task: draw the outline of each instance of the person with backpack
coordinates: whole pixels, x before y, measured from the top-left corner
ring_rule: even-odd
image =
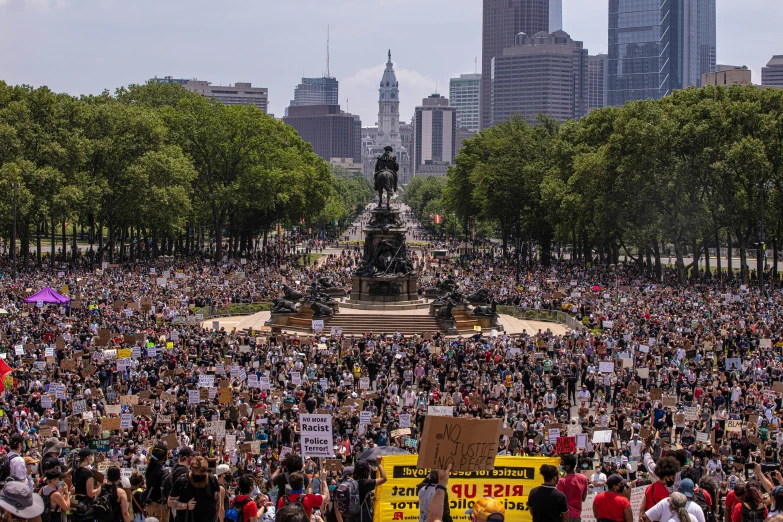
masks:
[[[373,518],[373,492],[377,486],[382,485],[388,480],[382,465],[378,465],[378,478],[370,479],[370,467],[368,461],[358,461],[351,470],[353,477],[346,480],[335,489],[335,503],[337,507],[335,511],[338,522],[371,522]]]
[[[23,456],[25,440],[23,436],[18,433],[13,433],[10,438],[8,445],[10,450],[0,461],[0,483],[5,482],[8,478],[25,483],[32,489],[33,485],[31,477],[28,477],[26,463]]]
[[[121,473],[119,467],[113,466],[107,470],[106,477],[106,481],[102,484],[100,492],[94,503],[93,508],[96,522],[131,522],[130,508],[127,495],[121,484]]]
[[[278,489],[278,495],[274,500],[274,505],[277,506],[280,499],[286,491],[290,491],[289,478],[290,474],[303,470],[303,462],[301,456],[295,453],[288,453],[282,460],[279,466],[270,477],[266,488],[271,490],[276,486]],[[304,487],[307,487],[308,481],[306,480]]]
[[[654,506],[659,502],[669,497],[671,489],[674,485],[677,475],[681,469],[681,464],[673,457],[667,456],[661,458],[655,465],[654,469],[656,474],[657,480],[647,487],[641,503],[639,521],[642,522],[644,514],[648,507]]]
[[[145,472],[145,478],[146,488],[142,496],[142,500],[141,504],[148,516],[152,516],[156,518],[161,522],[169,522],[170,510],[167,504],[167,499],[171,484],[172,484],[171,473],[163,468],[168,454],[168,450],[165,446],[157,445],[152,449],[149,463]],[[169,490],[165,490],[168,483]]]
[[[44,510],[41,515],[41,522],[66,522],[67,518],[67,512],[70,511],[70,493],[71,489],[65,483],[66,474],[57,469],[50,469],[45,476],[45,484],[38,492],[44,503]]]
[[[214,522],[218,517],[218,513],[224,513],[224,489],[219,485],[216,477],[209,473],[208,461],[203,457],[199,456],[192,459],[190,465],[190,472],[185,476],[180,477],[174,483],[168,501],[168,505],[177,511],[176,518],[177,522]]]
[[[226,512],[224,520],[235,522],[256,522],[258,519],[258,507],[255,502],[250,496],[255,485],[254,476],[247,474],[240,477],[238,485],[238,494],[234,499],[233,504]]]
[[[768,517],[768,509],[766,505],[761,490],[760,485],[756,480],[746,483],[744,496],[734,505],[730,521],[724,522],[762,522]]]
[[[95,499],[101,491],[100,484],[96,487],[96,480],[93,472],[91,468],[94,458],[94,451],[87,448],[82,448],[78,453],[78,467],[72,472],[72,482],[74,489],[74,494],[78,502],[72,517],[75,522],[85,522],[93,520],[92,506]]]
[[[276,507],[279,511],[283,506],[293,503],[298,503],[302,505],[308,517],[310,517],[314,508],[319,508],[329,500],[329,491],[325,487],[324,494],[305,493],[305,483],[306,475],[302,470],[289,475],[289,482],[291,490],[281,497],[279,499]],[[319,477],[322,484],[326,484],[326,470],[321,470]]]

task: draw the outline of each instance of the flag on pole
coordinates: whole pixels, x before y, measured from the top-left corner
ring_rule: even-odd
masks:
[[[2,392],[5,388],[4,382],[7,375],[11,373],[12,369],[6,364],[4,360],[0,359],[0,392]]]
[[[442,222],[442,216],[437,214],[434,217],[434,223],[437,224],[441,224]]]
[[[303,225],[305,225],[305,219],[303,218],[301,218],[300,223]]]

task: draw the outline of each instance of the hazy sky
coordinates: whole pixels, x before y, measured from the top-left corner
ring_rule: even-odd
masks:
[[[326,69],[326,25],[331,25],[331,74],[340,80],[340,104],[351,112],[360,114],[364,125],[373,125],[377,118],[377,91],[389,47],[400,84],[402,117],[407,121],[422,98],[436,91],[448,95],[448,78],[473,71],[476,57],[481,70],[481,0],[20,0],[0,0],[0,79],[12,84],[47,85],[54,90],[73,94],[94,93],[132,83],[142,83],[155,75],[196,78],[218,84],[246,81],[269,88],[271,111],[280,118],[302,76],[320,76]],[[760,70],[774,54],[783,54],[783,0],[718,0],[718,63],[750,66],[755,84],[760,82]],[[607,0],[564,0],[564,30],[583,42],[591,54],[607,51]]]

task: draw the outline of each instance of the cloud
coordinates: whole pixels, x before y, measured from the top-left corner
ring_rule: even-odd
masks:
[[[385,70],[385,64],[380,64],[369,68],[362,68],[349,77],[340,80],[340,93],[341,103],[348,99],[350,113],[361,115],[363,126],[373,126],[377,118],[378,108],[378,92],[379,84]],[[396,76],[399,83],[400,97],[400,121],[409,122],[413,114],[414,108],[421,104],[421,100],[434,92],[436,88],[436,80],[417,71],[413,70],[395,67]],[[448,85],[438,85],[439,90],[448,89]]]

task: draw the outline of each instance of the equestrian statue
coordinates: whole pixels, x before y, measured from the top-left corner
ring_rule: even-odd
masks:
[[[379,203],[378,208],[382,208],[383,194],[385,190],[387,197],[387,209],[390,208],[390,200],[392,193],[397,192],[399,165],[395,155],[391,146],[386,146],[383,154],[378,157],[374,171],[375,190],[379,193]]]

